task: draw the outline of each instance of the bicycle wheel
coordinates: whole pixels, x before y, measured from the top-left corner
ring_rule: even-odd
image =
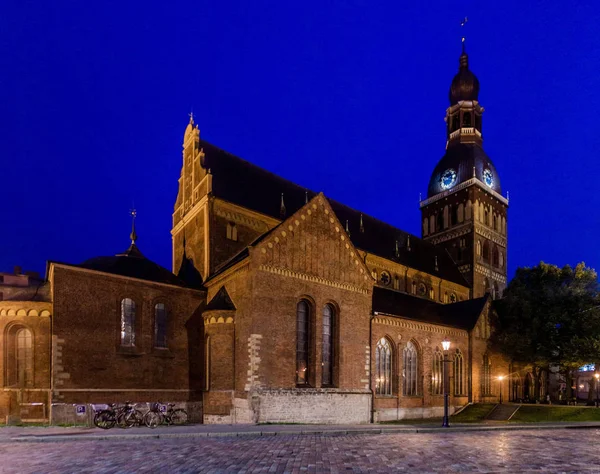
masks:
[[[141,411],[136,409],[132,409],[132,410],[128,412],[125,416],[125,423],[129,426],[127,427],[132,427],[141,426],[143,423],[144,415]]]
[[[163,417],[161,413],[154,411],[148,411],[144,416],[143,421],[146,426],[150,428],[155,428],[163,422]]]
[[[177,425],[181,425],[186,424],[188,420],[188,416],[187,412],[183,409],[176,409],[171,413],[170,418],[170,424]]]
[[[116,419],[112,411],[106,410],[101,410],[95,414],[94,419],[94,425],[99,428],[104,429],[109,429],[115,426],[117,420]]]

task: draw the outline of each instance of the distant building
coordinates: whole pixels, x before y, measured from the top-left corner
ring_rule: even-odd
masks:
[[[446,110],[447,134],[446,151],[431,175],[427,198],[421,202],[422,239],[270,173],[201,139],[192,117],[184,133],[182,169],[173,217],[173,274],[142,256],[133,231],[131,247],[121,255],[91,259],[79,265],[49,262],[44,288],[46,301],[0,302],[0,321],[5,352],[0,415],[22,416],[27,403],[41,403],[54,422],[77,419],[74,406],[113,401],[174,400],[186,404],[204,423],[293,422],[352,423],[441,415],[443,408],[443,338],[452,342],[448,358],[451,410],[473,401],[497,401],[501,387],[497,375],[508,375],[508,364],[500,355],[488,352],[490,303],[506,287],[507,229],[507,199],[502,196],[498,171],[483,150],[482,109],[478,101],[479,82],[468,66],[468,56],[463,50],[450,90],[450,107]]]

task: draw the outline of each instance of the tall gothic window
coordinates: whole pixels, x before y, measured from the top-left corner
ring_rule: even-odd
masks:
[[[155,347],[160,348],[167,348],[167,311],[164,303],[159,303],[155,305],[155,314],[154,343]]]
[[[121,301],[121,345],[130,347],[135,346],[135,303],[131,298],[126,298]]]
[[[465,395],[464,387],[464,360],[461,351],[457,348],[454,358],[454,395]]]
[[[376,347],[375,359],[376,371],[376,395],[392,395],[392,350],[389,341],[385,338],[381,338]]]
[[[471,127],[472,125],[471,117],[471,113],[469,112],[465,112],[463,116],[463,126],[466,127]]]
[[[297,321],[297,325],[296,370],[296,383],[300,385],[307,385],[309,380],[309,346],[310,310],[309,303],[305,300],[301,300],[298,304],[296,317]]]
[[[403,394],[409,396],[413,396],[418,394],[418,354],[417,349],[413,343],[409,341],[403,351],[403,366],[404,370],[403,385]]]
[[[491,394],[491,366],[488,354],[484,354],[483,358],[482,371],[482,395],[486,396]]]
[[[436,348],[433,355],[432,362],[432,395],[443,395],[443,355],[439,348]]]
[[[335,312],[333,307],[329,304],[324,306],[323,315],[323,334],[322,357],[322,385],[333,385],[334,379],[333,375],[334,361],[334,341],[335,319]]]
[[[33,386],[34,379],[33,344],[33,336],[31,331],[23,326],[18,325],[10,327],[6,333],[5,344],[5,359],[6,363],[5,384],[7,386],[28,387]]]
[[[490,260],[490,246],[488,241],[486,240],[483,245],[482,254],[483,259],[485,262],[489,262]]]

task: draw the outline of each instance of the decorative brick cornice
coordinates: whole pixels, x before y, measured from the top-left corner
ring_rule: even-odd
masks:
[[[482,236],[491,241],[506,248],[507,244],[507,239],[503,236],[497,232],[490,228],[480,223],[475,223],[475,233]]]
[[[494,279],[495,280],[505,284],[507,280],[505,275],[482,265],[476,263],[475,268],[475,272],[480,274]]]
[[[362,294],[368,295],[370,290],[353,285],[341,283],[312,275],[304,273],[292,271],[288,269],[267,265],[260,265],[259,270],[268,272],[280,275],[316,283]]]
[[[433,244],[437,244],[443,242],[457,238],[467,234],[471,232],[472,228],[472,221],[470,220],[459,226],[456,226],[438,233],[424,237],[423,241],[424,240]]]
[[[0,317],[8,316],[10,317],[14,316],[21,317],[19,316],[51,317],[51,304],[47,302],[18,302],[9,300],[0,302]]]
[[[456,336],[464,337],[468,336],[468,331],[464,330],[431,324],[411,321],[392,316],[386,316],[380,313],[379,313],[373,318],[373,322],[386,325],[404,328],[413,330],[417,330],[442,334]]]

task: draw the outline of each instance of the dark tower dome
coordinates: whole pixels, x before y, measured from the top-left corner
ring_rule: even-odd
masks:
[[[454,77],[452,81],[449,93],[450,106],[457,104],[459,101],[470,100],[478,100],[479,88],[479,82],[476,76],[469,70],[468,63],[468,56],[464,48],[464,42],[463,45],[463,50],[459,60],[459,72]]]

